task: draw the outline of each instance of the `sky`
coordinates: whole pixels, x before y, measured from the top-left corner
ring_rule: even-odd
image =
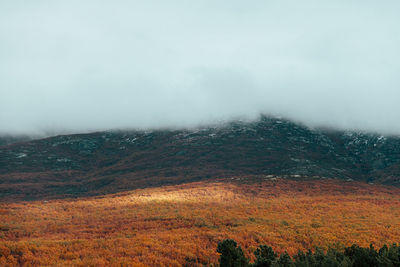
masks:
[[[363,130],[400,135],[400,1],[305,0],[247,1],[228,0],[177,1],[71,0],[67,1],[22,0],[0,2],[0,134],[25,134],[47,132],[82,132],[112,129],[175,127],[187,127],[235,119],[256,119],[260,113],[287,117],[310,125]]]

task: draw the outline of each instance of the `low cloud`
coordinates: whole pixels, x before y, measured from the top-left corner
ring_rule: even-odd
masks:
[[[186,127],[235,118],[255,118],[261,113],[286,116],[313,126],[329,126],[347,129],[358,129],[400,134],[400,61],[399,2],[351,1],[322,2],[318,1],[254,1],[250,3],[241,1],[200,1],[196,2],[178,1],[70,1],[43,1],[0,2],[0,133],[30,133],[70,131],[77,132],[122,128]]]

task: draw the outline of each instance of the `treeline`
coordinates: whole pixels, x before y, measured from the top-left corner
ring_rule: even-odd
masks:
[[[347,247],[342,251],[331,248],[325,252],[318,248],[313,252],[310,250],[305,253],[300,251],[292,257],[287,252],[277,255],[270,246],[260,245],[254,253],[256,259],[254,263],[250,263],[250,259],[246,258],[240,246],[233,240],[228,239],[218,243],[217,251],[220,255],[219,262],[221,267],[373,267],[377,266],[392,267],[400,267],[400,245],[394,244],[389,246],[385,245],[378,250],[371,245],[367,248],[361,247],[354,245]]]

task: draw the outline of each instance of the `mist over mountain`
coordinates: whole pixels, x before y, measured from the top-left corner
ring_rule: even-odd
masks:
[[[0,266],[276,266],[400,266],[400,160],[400,1],[302,0],[202,1],[74,0],[62,1],[40,0],[0,1]]]
[[[0,3],[0,186],[2,196],[14,196],[24,198],[68,196],[114,192],[149,186],[231,176],[267,177],[330,178],[350,179],[397,185],[399,172],[400,96],[398,72],[400,68],[399,1],[353,3],[345,0],[328,3],[312,0],[299,3],[254,1],[250,4],[238,1],[186,3],[176,1],[157,3],[119,0],[112,3],[89,1],[52,2],[42,1]]]
[[[396,1],[374,2],[365,0],[362,5],[347,1],[324,2],[311,0],[294,3],[290,1],[276,2],[254,1],[250,4],[239,1],[222,2],[204,1],[189,4],[178,1],[159,3],[120,0],[111,2],[85,1],[51,2],[42,0],[33,2],[1,2],[0,8],[0,133],[19,134],[78,133],[112,129],[140,128],[189,127],[241,118],[256,119],[260,113],[284,116],[312,126],[328,126],[340,129],[366,130],[392,134],[400,133],[399,52],[400,40],[398,32],[400,3]]]

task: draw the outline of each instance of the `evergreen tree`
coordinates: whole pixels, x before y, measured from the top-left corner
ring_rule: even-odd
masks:
[[[237,244],[234,240],[228,239],[218,243],[217,252],[222,254],[220,255],[219,262],[221,267],[245,267],[249,266],[249,261],[244,255],[243,251],[240,246],[238,247],[237,248]]]
[[[277,256],[276,254],[270,246],[264,245],[260,245],[254,253],[255,257],[256,255],[256,260],[253,266],[256,267],[271,267],[276,260]]]
[[[351,247],[345,248],[345,255],[349,257],[352,261],[352,266],[357,267],[374,267],[379,266],[379,263],[377,259],[378,258],[378,254],[372,245],[371,244],[369,248],[363,248],[356,245],[352,245]]]
[[[280,267],[294,267],[295,265],[292,259],[287,252],[283,252],[285,253],[282,253],[277,261],[273,266]]]
[[[388,258],[392,263],[394,267],[400,267],[400,246],[397,245],[397,244],[393,244],[389,247],[387,256]]]
[[[400,267],[400,246],[393,244],[389,246],[385,245],[377,251],[372,244],[367,248],[360,247],[356,245],[344,248],[344,252],[331,248],[325,253],[322,249],[316,248],[315,252],[309,250],[305,253],[300,250],[292,259],[287,252],[283,253],[278,257],[271,247],[266,245],[260,245],[254,253],[256,257],[255,263],[251,265],[241,249],[234,240],[226,240],[219,243],[217,251],[221,253],[220,262],[220,266],[235,267],[249,266],[258,267]]]

